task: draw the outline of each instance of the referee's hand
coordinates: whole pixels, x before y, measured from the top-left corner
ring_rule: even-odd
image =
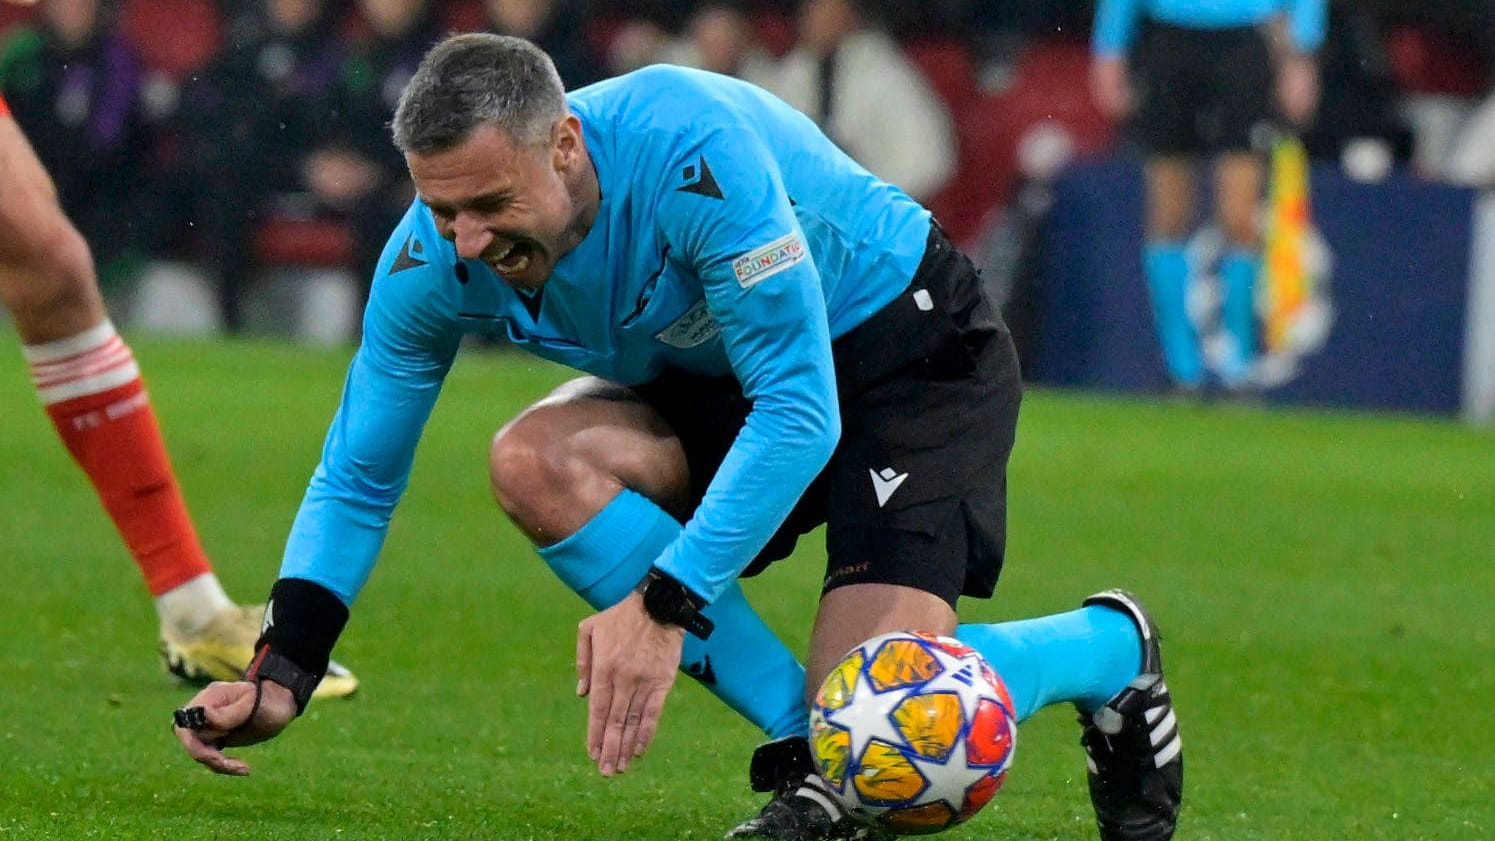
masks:
[[[296,703],[290,690],[267,679],[258,685],[245,681],[212,683],[198,693],[179,711],[196,720],[183,727],[180,715],[172,730],[189,756],[216,773],[243,777],[251,772],[248,764],[239,759],[226,756],[222,748],[255,744],[273,738],[296,717]],[[256,694],[261,693],[256,708]]]

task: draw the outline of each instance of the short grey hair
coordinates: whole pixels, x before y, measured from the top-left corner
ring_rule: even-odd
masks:
[[[539,144],[548,140],[552,126],[567,113],[564,86],[550,57],[536,45],[522,38],[483,33],[470,33],[447,37],[428,52],[402,94],[391,125],[394,142],[402,152],[424,154],[448,150],[462,143],[473,130],[484,124],[495,124],[520,144]]]

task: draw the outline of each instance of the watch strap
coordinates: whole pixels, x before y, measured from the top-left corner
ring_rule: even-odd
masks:
[[[651,567],[636,589],[642,596],[645,609],[653,619],[663,624],[679,626],[697,638],[706,640],[714,630],[714,622],[702,613],[708,602],[677,579],[656,567]]]
[[[303,713],[323,675],[307,672],[291,660],[273,650],[269,644],[262,644],[245,674],[244,679],[258,684],[263,681],[268,680],[283,686],[291,691],[297,706],[297,715]],[[257,697],[256,708],[260,704]]]

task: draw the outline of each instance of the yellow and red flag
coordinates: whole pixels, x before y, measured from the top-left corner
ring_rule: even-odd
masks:
[[[1264,241],[1263,284],[1265,296],[1264,339],[1268,353],[1284,350],[1291,342],[1291,329],[1312,299],[1314,279],[1309,270],[1310,209],[1308,159],[1301,141],[1292,136],[1282,136],[1272,146],[1268,216]]]

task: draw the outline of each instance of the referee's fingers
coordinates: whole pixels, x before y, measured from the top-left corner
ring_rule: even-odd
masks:
[[[249,773],[248,765],[240,760],[225,756],[220,749],[221,739],[228,733],[248,723],[254,709],[256,689],[253,683],[243,681],[230,683],[219,682],[211,684],[200,692],[175,716],[179,721],[196,722],[195,726],[173,726],[174,733],[190,757],[219,774],[245,775]]]
[[[201,707],[207,726],[195,728],[198,732],[215,733],[219,737],[230,731],[246,725],[254,711],[257,689],[254,683],[246,681],[214,682],[200,692],[188,703],[187,708]]]
[[[237,776],[248,776],[250,767],[244,761],[224,755],[215,743],[203,738],[199,731],[176,727],[175,732],[180,742],[190,757],[216,773]]]

